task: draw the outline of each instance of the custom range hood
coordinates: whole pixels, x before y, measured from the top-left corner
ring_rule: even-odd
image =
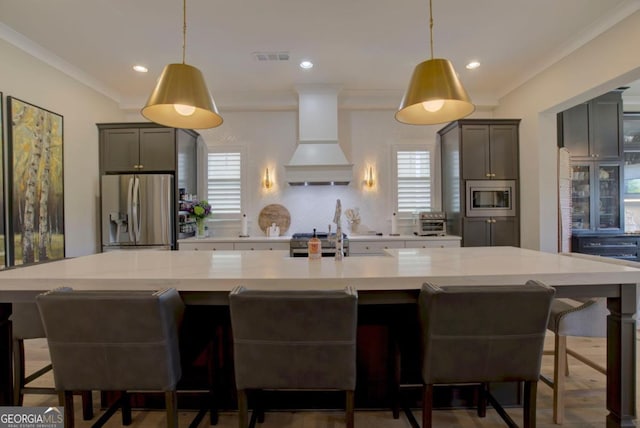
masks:
[[[296,87],[299,98],[299,143],[288,165],[285,165],[285,174],[287,182],[291,185],[348,185],[353,175],[353,165],[348,162],[338,143],[338,97],[339,87],[324,85],[305,85]]]

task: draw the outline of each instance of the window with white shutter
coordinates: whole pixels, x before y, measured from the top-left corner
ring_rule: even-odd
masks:
[[[396,155],[396,171],[397,187],[396,191],[397,201],[397,209],[399,215],[405,214],[405,216],[421,211],[430,211],[432,208],[432,179],[431,175],[432,167],[432,153],[428,150],[401,150],[399,149],[395,151]]]
[[[238,151],[214,151],[208,153],[207,178],[207,199],[212,207],[212,214],[214,218],[238,218],[242,210],[242,154],[239,149]]]

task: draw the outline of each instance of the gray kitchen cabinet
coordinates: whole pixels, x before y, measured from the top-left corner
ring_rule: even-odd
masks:
[[[445,213],[447,222],[447,234],[462,236],[462,247],[499,245],[520,246],[519,223],[519,119],[463,119],[448,124],[438,132],[441,152],[442,198],[442,209]],[[515,184],[515,194],[514,198],[515,216],[507,217],[485,217],[467,216],[467,184],[479,181],[512,180]],[[486,220],[496,219],[495,223]]]
[[[518,179],[518,125],[512,123],[504,124],[468,123],[462,123],[460,132],[462,149],[462,179]]]
[[[598,232],[619,233],[624,230],[623,206],[621,173],[622,169],[622,162],[608,162],[574,161],[571,167],[572,230],[574,234]]]
[[[586,102],[575,106],[558,114],[558,135],[559,145],[568,149],[572,159],[587,160],[618,160],[622,157],[623,137],[623,114],[622,91],[610,92]]]
[[[619,235],[615,234],[603,235],[576,235],[572,236],[572,251],[582,253],[631,261],[637,262],[640,261],[640,235],[624,234]]]
[[[519,246],[519,220],[515,217],[465,217],[463,223],[464,247],[493,246]]]
[[[575,106],[558,114],[558,145],[569,150],[571,165],[571,211],[572,231],[574,235],[601,233],[619,233],[624,230],[623,187],[624,166],[623,161],[623,139],[624,132],[623,119],[622,90],[616,90]],[[582,252],[581,248],[575,247],[573,251]]]
[[[178,168],[178,141],[190,141],[195,156],[195,143],[198,134],[193,131],[163,127],[148,123],[115,123],[113,124],[97,124],[100,131],[100,167],[102,173],[175,172]]]

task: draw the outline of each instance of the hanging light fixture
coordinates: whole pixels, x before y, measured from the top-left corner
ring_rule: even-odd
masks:
[[[199,69],[185,63],[186,39],[186,0],[183,0],[183,31],[182,64],[168,64],[162,72],[155,88],[141,112],[144,117],[156,123],[171,127],[197,129],[213,128],[222,124],[223,120],[219,114],[214,101],[209,92],[202,74]]]
[[[433,31],[432,0],[429,0],[430,28],[430,45],[431,59],[424,61],[416,66],[407,90],[403,98],[399,109],[395,115],[396,120],[403,123],[419,125],[427,125],[443,123],[459,119],[469,115],[475,110],[475,106],[471,103],[469,96],[459,80],[450,61],[433,57]]]

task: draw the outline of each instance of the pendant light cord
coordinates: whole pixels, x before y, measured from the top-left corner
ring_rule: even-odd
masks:
[[[186,31],[187,27],[186,18],[186,0],[183,0],[183,35],[182,56],[182,63],[185,64],[186,40]]]
[[[435,58],[434,57],[433,48],[433,23],[432,4],[432,0],[429,0],[429,18],[430,38],[430,47],[431,59]]]

